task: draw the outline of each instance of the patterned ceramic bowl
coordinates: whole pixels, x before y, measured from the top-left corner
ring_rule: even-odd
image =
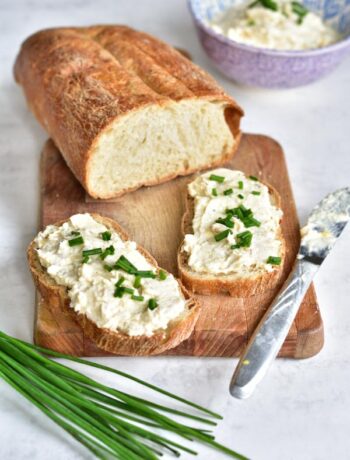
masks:
[[[350,50],[350,0],[308,0],[302,1],[309,9],[318,14],[330,25],[338,30],[344,37],[341,41],[323,48],[299,51],[282,51],[256,47],[239,43],[213,31],[206,23],[214,17],[232,6],[242,4],[242,0],[188,0],[190,10],[201,42],[205,50],[216,66],[228,77],[239,83],[253,86],[269,88],[290,88],[308,84],[324,76],[333,70]]]

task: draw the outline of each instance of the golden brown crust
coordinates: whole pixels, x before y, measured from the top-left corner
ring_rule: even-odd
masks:
[[[206,274],[199,274],[191,270],[188,265],[188,255],[182,251],[183,240],[178,251],[178,260],[179,276],[184,285],[193,293],[205,295],[228,294],[233,297],[249,297],[263,292],[273,287],[278,281],[282,273],[285,256],[285,241],[283,237],[281,227],[280,227],[278,236],[282,245],[281,250],[282,264],[276,267],[273,271],[265,273],[261,275],[247,278],[242,278],[234,279],[228,275],[213,276]],[[192,223],[194,212],[194,200],[187,192],[186,199],[186,208],[182,222],[182,231],[183,235],[193,232]],[[281,200],[277,191],[271,185],[264,183],[268,188],[273,201],[277,207],[281,207]]]
[[[180,284],[181,289],[184,296],[188,301],[188,307],[189,311],[185,317],[178,321],[171,323],[166,331],[163,330],[156,332],[150,337],[144,336],[129,336],[124,333],[107,329],[100,328],[83,314],[77,314],[70,306],[70,301],[65,287],[59,285],[49,276],[41,265],[36,252],[34,240],[28,247],[27,253],[29,265],[33,278],[34,282],[42,297],[45,303],[53,313],[58,310],[62,311],[71,315],[80,325],[87,336],[95,342],[98,347],[106,351],[120,355],[138,355],[142,356],[158,354],[176,346],[189,337],[193,330],[198,317],[200,308],[198,302],[191,297],[186,289]],[[90,214],[97,220],[117,232],[124,241],[129,239],[127,234],[114,220],[95,214]],[[158,265],[154,258],[144,249],[140,246],[136,247],[150,263],[158,270]],[[61,225],[64,221],[54,224]]]
[[[234,148],[222,160],[205,168],[223,163],[232,156],[237,147],[240,135],[239,125],[243,112],[234,100],[226,94],[209,75],[167,44],[149,35],[124,26],[95,26],[83,28],[62,28],[42,30],[28,38],[23,44],[16,61],[14,70],[16,81],[22,85],[29,105],[38,120],[50,135],[63,155],[68,165],[91,196],[98,198],[94,190],[89,189],[88,172],[89,159],[94,146],[102,133],[118,118],[149,105],[162,105],[174,101],[200,98],[227,103],[226,120],[235,138]],[[151,185],[169,180],[177,175],[191,174],[192,170],[184,171],[143,185]],[[118,195],[112,194],[102,198],[108,198]]]

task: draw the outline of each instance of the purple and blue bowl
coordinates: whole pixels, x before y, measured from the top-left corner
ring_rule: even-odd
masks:
[[[343,38],[336,43],[322,48],[298,51],[282,51],[256,47],[239,43],[216,32],[207,23],[228,9],[242,4],[242,0],[188,0],[189,8],[201,42],[204,49],[217,68],[229,78],[240,84],[265,88],[292,88],[308,84],[317,80],[330,73],[343,59],[350,51],[350,0],[306,0],[301,2],[309,9],[322,17],[325,22],[340,32]]]

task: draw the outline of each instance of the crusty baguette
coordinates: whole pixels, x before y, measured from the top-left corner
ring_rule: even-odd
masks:
[[[178,251],[178,260],[179,276],[184,285],[193,293],[205,295],[227,294],[233,297],[249,297],[263,292],[271,288],[277,283],[283,268],[283,263],[275,268],[273,271],[249,277],[239,277],[228,275],[222,275],[218,276],[194,272],[188,265],[188,255],[182,249],[182,242]],[[186,208],[182,222],[182,231],[183,235],[189,234],[193,233],[192,222],[194,214],[194,200],[187,192],[186,199]],[[264,185],[268,187],[272,203],[279,208],[281,207],[281,200],[279,194],[272,186],[265,183]],[[284,263],[285,249],[285,242],[282,232],[281,227],[279,227],[279,233],[277,237],[281,243],[281,253],[282,260]]]
[[[189,337],[193,330],[199,314],[199,304],[189,294],[187,290],[180,284],[184,298],[188,300],[188,313],[180,321],[169,323],[168,329],[157,331],[151,336],[130,336],[124,333],[99,327],[84,314],[77,314],[70,306],[70,300],[68,296],[66,287],[58,284],[47,274],[46,270],[40,263],[35,247],[34,241],[29,245],[27,253],[30,269],[36,286],[45,303],[53,313],[58,310],[68,313],[78,322],[87,336],[94,341],[99,348],[120,355],[152,355],[161,353],[176,346]],[[95,219],[117,233],[123,241],[129,240],[128,236],[125,232],[114,220],[91,213]],[[158,272],[159,267],[155,259],[142,247],[138,246],[138,250]],[[62,225],[63,221],[54,225]]]
[[[124,26],[97,26],[81,28],[61,28],[39,31],[24,42],[15,64],[15,79],[22,85],[29,107],[60,150],[70,168],[89,194],[95,198],[111,198],[145,185],[157,184],[171,179],[179,175],[184,175],[221,164],[228,160],[237,148],[241,134],[239,127],[242,110],[231,97],[226,94],[209,75],[167,44],[149,35]]]

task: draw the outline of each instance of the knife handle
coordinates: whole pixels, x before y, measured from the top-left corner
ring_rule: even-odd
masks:
[[[292,271],[282,287],[276,298],[264,315],[250,339],[246,348],[236,368],[230,384],[230,391],[231,395],[237,398],[242,399],[249,397],[266,373],[270,365],[277,355],[290,329],[299,307],[310,284],[319,267],[312,263],[303,259],[297,260]]]

